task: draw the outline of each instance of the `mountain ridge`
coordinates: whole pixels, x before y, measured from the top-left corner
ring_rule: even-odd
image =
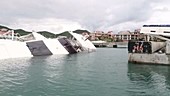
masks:
[[[59,36],[66,36],[69,34],[65,33],[69,31],[66,31],[59,34],[56,33],[55,35],[54,33],[47,31],[38,31],[37,33],[41,34],[42,35],[47,38],[57,38]],[[7,27],[3,25],[0,25],[0,29],[4,29],[2,28],[9,30],[14,30],[15,33],[19,33],[21,36],[26,35],[32,33],[29,31],[27,31],[23,29],[14,29]],[[89,34],[90,32],[88,30],[84,30],[78,29],[72,32],[76,33],[81,34],[85,32]]]

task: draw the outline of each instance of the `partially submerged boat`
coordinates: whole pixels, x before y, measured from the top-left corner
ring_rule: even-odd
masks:
[[[72,38],[62,37],[64,38],[57,38],[49,39],[51,38],[46,38],[40,34],[36,33],[38,32],[33,32],[30,34],[22,36],[15,36],[15,35],[14,31],[11,31],[9,36],[8,37],[6,33],[2,35],[1,34],[0,45],[0,59],[14,58],[21,57],[27,57],[40,56],[58,54],[72,54],[84,51],[88,51],[89,52],[95,50],[95,48],[93,44],[86,38],[83,36],[79,34],[70,32]]]
[[[26,43],[31,52],[34,56],[46,55],[59,54],[72,54],[84,51],[92,52],[92,51],[96,50],[96,48],[92,43],[92,42],[88,40],[89,39],[84,36],[76,33],[70,32],[69,31],[70,36],[66,37],[50,39],[48,39],[41,35],[37,33],[34,32],[32,33],[35,39],[36,40],[32,40],[26,41]]]
[[[143,40],[134,41],[130,41],[128,44],[128,57],[129,55],[128,61],[134,63],[138,63],[159,64],[163,64],[170,65],[170,25],[143,25],[142,29],[141,29],[140,33],[145,34],[142,36],[144,36]]]

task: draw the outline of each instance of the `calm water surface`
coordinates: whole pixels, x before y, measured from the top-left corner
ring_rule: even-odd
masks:
[[[0,60],[0,96],[170,96],[170,66],[163,66],[132,64],[128,64],[128,58],[127,49],[101,48],[96,50],[98,51],[89,54],[85,53],[76,54],[70,55],[56,55],[39,57],[14,59]]]

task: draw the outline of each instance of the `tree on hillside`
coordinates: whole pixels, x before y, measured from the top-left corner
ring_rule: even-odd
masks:
[[[90,32],[86,30],[81,30],[79,29],[72,32],[76,33],[81,34],[83,33],[87,33],[90,34]]]

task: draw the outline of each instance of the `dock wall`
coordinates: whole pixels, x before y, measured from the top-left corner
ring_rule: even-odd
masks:
[[[169,59],[170,55],[166,55],[165,53],[159,54],[160,53],[149,54],[135,53],[129,53],[128,56],[128,61],[134,63],[139,63],[154,64],[165,64],[170,65],[170,57]]]

